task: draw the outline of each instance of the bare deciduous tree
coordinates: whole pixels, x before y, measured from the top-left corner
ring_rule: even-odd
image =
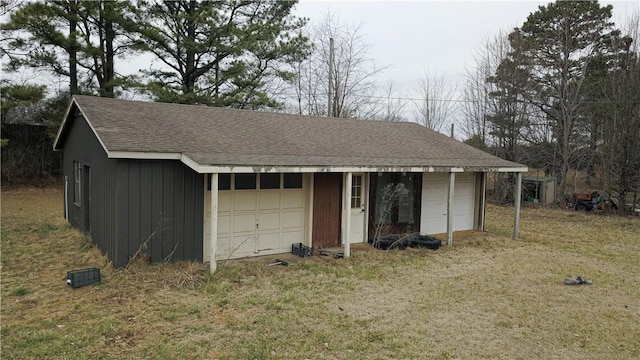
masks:
[[[405,112],[407,104],[407,100],[402,93],[398,92],[397,88],[391,80],[388,80],[383,89],[384,93],[379,105],[380,109],[379,114],[376,118],[381,120],[390,121],[406,121]]]
[[[487,144],[489,131],[488,127],[487,116],[492,110],[490,93],[495,90],[495,85],[487,80],[496,72],[502,60],[507,56],[509,49],[507,33],[503,31],[499,31],[495,36],[485,38],[482,44],[477,48],[473,58],[474,63],[471,67],[466,69],[464,86],[461,92],[462,96],[462,106],[461,113],[464,119],[462,122],[463,130],[468,137],[478,136],[483,144]]]
[[[416,118],[417,122],[430,129],[440,132],[444,130],[449,122],[453,122],[452,117],[456,109],[457,86],[451,84],[448,80],[445,75],[439,75],[426,71],[418,81],[416,90],[419,100],[415,104],[414,114]]]
[[[636,11],[627,18],[622,30],[624,35],[620,40],[623,51],[617,60],[617,69],[609,73],[609,78],[605,81],[603,92],[606,101],[601,105],[605,108],[604,115],[602,157],[607,160],[603,162],[608,186],[619,194],[620,208],[633,212],[637,202],[640,189],[640,12]]]
[[[376,66],[369,53],[370,47],[360,25],[353,25],[341,23],[338,16],[334,14],[325,14],[323,20],[318,24],[308,29],[308,35],[313,45],[312,54],[306,59],[299,59],[291,64],[294,70],[295,76],[290,82],[296,103],[290,106],[296,113],[321,116],[327,116],[330,45],[330,39],[334,39],[334,58],[332,78],[332,103],[331,116],[338,117],[355,117],[365,119],[373,118],[377,113],[377,101],[375,97],[376,77],[385,69]]]

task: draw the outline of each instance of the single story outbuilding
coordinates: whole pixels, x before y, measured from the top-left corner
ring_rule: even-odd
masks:
[[[449,243],[455,230],[484,230],[486,173],[491,172],[515,172],[519,181],[526,166],[501,159],[414,123],[318,117],[191,105],[130,101],[75,95],[72,99],[54,143],[54,149],[63,152],[65,183],[65,216],[72,225],[86,232],[117,267],[125,266],[133,255],[140,251],[157,261],[168,259],[210,262],[213,272],[218,260],[291,252],[291,244],[300,243],[317,248],[343,246],[347,257],[350,244],[369,242],[382,231],[389,233],[417,232],[424,234],[448,233]],[[517,237],[519,205],[517,201],[514,232]]]

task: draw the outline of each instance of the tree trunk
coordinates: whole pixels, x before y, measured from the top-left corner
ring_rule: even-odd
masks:
[[[69,35],[70,43],[68,49],[67,49],[69,56],[70,94],[78,94],[78,83],[77,60],[77,43],[76,39],[77,35],[77,24],[78,4],[75,0],[69,2]]]
[[[190,0],[187,10],[187,39],[185,39],[186,51],[185,77],[183,81],[185,95],[194,93],[195,89],[195,82],[196,78],[195,74],[196,70],[196,55],[195,50],[191,44],[195,44],[196,32],[196,10],[197,4],[196,0]]]
[[[104,16],[105,38],[105,52],[104,75],[104,83],[101,90],[101,96],[114,98],[114,88],[113,84],[114,78],[114,56],[113,43],[115,35],[113,27],[114,8],[113,10],[114,3],[111,1],[104,1]]]

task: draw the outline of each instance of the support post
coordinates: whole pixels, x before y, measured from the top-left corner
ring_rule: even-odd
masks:
[[[307,211],[308,217],[307,219],[308,227],[307,231],[308,243],[309,246],[313,247],[313,212],[314,190],[314,181],[315,173],[308,173],[309,179],[309,184],[308,193],[309,191],[308,200]]]
[[[371,173],[365,173],[363,176],[363,180],[364,184],[363,188],[364,200],[364,219],[363,226],[364,242],[367,243],[369,242],[369,216],[370,218],[369,209],[369,203],[370,199],[369,197]]]
[[[449,180],[447,210],[447,245],[452,247],[453,235],[453,211],[454,199],[455,177],[455,173],[450,171],[449,176]]]
[[[344,237],[344,256],[345,258],[350,256],[350,239],[351,217],[352,176],[352,173],[348,171],[345,175],[346,177],[345,182],[345,192],[344,190],[345,197],[344,204],[345,204],[344,208],[346,212],[344,219],[345,219],[345,223],[344,230],[345,228]]]
[[[480,216],[479,223],[479,229],[477,230],[484,232],[485,230],[485,226],[486,204],[486,191],[487,177],[487,173],[481,173],[481,177],[480,198],[481,206],[479,216]]]
[[[514,240],[518,239],[519,230],[520,216],[521,199],[522,177],[522,173],[518,172],[516,182],[514,194],[515,206],[515,214],[514,225],[513,238]]]
[[[210,208],[211,212],[210,219],[210,255],[210,273],[214,273],[217,268],[216,258],[217,248],[218,216],[218,173],[211,173],[211,193]]]

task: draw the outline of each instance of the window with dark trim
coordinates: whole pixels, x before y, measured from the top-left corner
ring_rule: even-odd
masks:
[[[284,185],[284,189],[287,189],[302,188],[302,173],[285,173],[284,176],[284,182],[283,180]]]
[[[227,173],[221,173],[219,174],[218,175],[218,190],[230,190],[231,188],[231,174]],[[211,189],[211,174],[208,174],[206,178],[207,184],[207,190],[210,191]]]
[[[371,176],[370,205],[370,209],[375,217],[373,223],[379,224],[389,225],[389,233],[394,233],[419,230],[419,226],[421,197],[422,174],[418,173],[382,173],[380,174]]]
[[[245,190],[256,189],[256,174],[253,173],[249,174],[234,174],[234,190]]]
[[[218,175],[218,190],[231,190],[231,174],[225,173],[223,173]]]
[[[261,173],[260,176],[260,189],[280,189],[280,173],[275,174],[269,173]]]
[[[77,205],[81,205],[81,184],[82,170],[80,165],[78,161],[73,161],[73,184],[74,188],[73,197],[73,203]]]

